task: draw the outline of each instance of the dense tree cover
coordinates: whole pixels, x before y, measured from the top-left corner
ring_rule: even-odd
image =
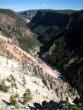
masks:
[[[56,67],[64,74],[67,80],[71,85],[72,86],[78,89],[79,93],[81,97],[81,101],[83,101],[83,65],[83,12],[82,10],[80,11],[69,13],[60,13],[52,11],[46,11],[42,10],[38,12],[35,17],[34,17],[29,25],[32,30],[38,34],[38,40],[44,45],[40,47],[40,54],[42,54],[43,59],[51,65],[51,66]],[[40,28],[40,31],[37,29]]]

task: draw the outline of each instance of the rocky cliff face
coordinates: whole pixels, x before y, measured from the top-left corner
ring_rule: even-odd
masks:
[[[56,102],[61,101],[59,100],[66,101],[67,99],[68,98],[74,100],[74,99],[77,95],[77,94],[76,90],[72,89],[69,85],[69,84],[65,82],[58,78],[60,74],[57,70],[50,69],[49,66],[45,65],[44,62],[40,61],[40,60],[38,61],[32,56],[21,49],[16,45],[12,42],[12,40],[7,38],[1,34],[0,35],[0,54],[1,52],[0,59],[0,97],[1,95],[0,102],[1,106],[0,104],[1,109],[5,110],[7,107],[12,108],[12,107],[16,110],[16,108],[17,106],[19,110],[20,109],[24,108],[29,106],[27,104],[31,105],[35,102],[39,102],[40,103],[45,100],[48,101],[53,100]]]

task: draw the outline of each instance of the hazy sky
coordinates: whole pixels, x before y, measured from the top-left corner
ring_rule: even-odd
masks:
[[[80,10],[78,9],[83,9],[83,0],[0,0],[0,8],[5,8],[12,9],[16,11],[26,10],[31,9],[75,9]]]

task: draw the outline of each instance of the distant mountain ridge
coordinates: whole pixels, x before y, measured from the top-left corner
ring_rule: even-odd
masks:
[[[30,20],[36,15],[37,11],[38,10],[30,10],[26,11],[18,12],[18,14],[19,14],[23,17]]]
[[[46,9],[39,9],[35,10],[36,9],[32,10],[27,10],[19,12],[17,13],[24,17],[29,19],[30,20],[36,15],[38,11],[42,11],[47,12],[49,11],[61,13],[65,13],[66,14],[67,13],[71,14],[71,13],[76,11],[74,10],[58,10]]]

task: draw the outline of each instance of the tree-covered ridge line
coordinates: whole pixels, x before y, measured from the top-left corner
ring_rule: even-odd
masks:
[[[11,10],[7,9],[0,9],[0,32],[1,30],[4,35],[5,33],[5,36],[10,38],[13,39],[14,42],[18,44],[17,45],[21,46],[21,48],[23,48],[25,50],[29,52],[29,50],[34,50],[38,45],[38,43],[35,37],[34,38],[35,34],[30,31],[30,29],[28,29],[27,24],[23,18],[15,12]],[[25,39],[27,40],[22,40]],[[26,45],[23,45],[24,44]]]

